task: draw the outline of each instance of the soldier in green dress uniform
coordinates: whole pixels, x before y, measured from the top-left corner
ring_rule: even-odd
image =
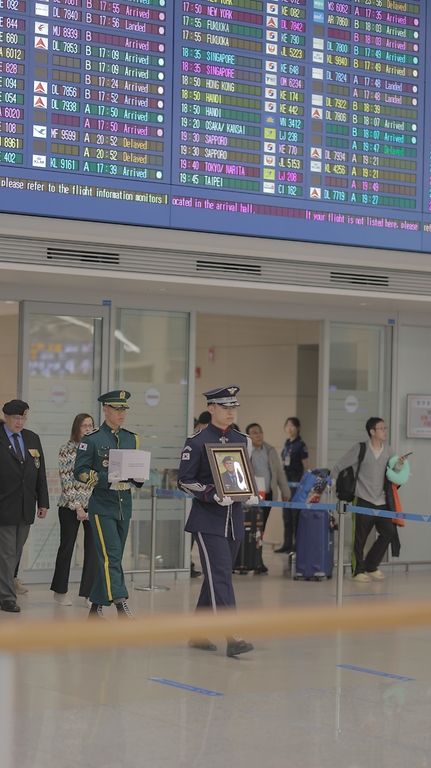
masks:
[[[119,616],[134,618],[127,603],[128,593],[125,583],[122,565],[122,559],[132,511],[131,486],[141,487],[145,479],[131,478],[125,481],[108,474],[109,456],[109,449],[139,449],[139,440],[138,435],[122,428],[130,396],[130,392],[117,390],[101,395],[98,399],[103,405],[105,420],[99,428],[84,436],[78,448],[74,469],[74,475],[77,480],[93,488],[88,507],[88,515],[93,531],[99,562],[99,568],[89,598],[93,605],[89,614],[103,618],[103,607],[115,602]]]

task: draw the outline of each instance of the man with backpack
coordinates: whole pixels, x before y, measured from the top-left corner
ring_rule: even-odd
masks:
[[[340,473],[351,468],[354,476],[354,495],[356,499],[356,506],[374,509],[389,509],[385,492],[385,480],[389,460],[396,455],[394,450],[385,443],[387,436],[387,427],[380,417],[371,417],[365,424],[369,439],[368,443],[356,443],[335,465],[331,473],[332,480],[336,481]],[[395,535],[396,527],[390,518],[381,518],[373,514],[367,515],[358,513],[353,515],[352,580],[359,582],[369,582],[373,579],[384,580],[384,575],[378,567]],[[364,548],[368,537],[374,525],[378,533],[378,537],[364,559]],[[401,456],[394,466],[395,472],[399,472],[406,458]]]

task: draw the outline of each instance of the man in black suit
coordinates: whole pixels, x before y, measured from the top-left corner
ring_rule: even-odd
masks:
[[[34,522],[37,503],[37,514],[39,518],[45,518],[49,504],[49,499],[43,452],[39,436],[33,432],[24,428],[29,407],[27,403],[20,400],[12,400],[3,406],[4,423],[0,423],[0,610],[17,613],[21,611],[16,602],[16,592],[14,582],[15,569],[20,560],[23,548],[29,533],[30,525]]]
[[[228,493],[239,492],[241,489],[238,482],[238,477],[235,471],[234,459],[230,456],[226,456],[222,461],[223,466],[224,464],[225,470],[221,474],[221,479],[224,491],[226,491],[226,495],[230,495]]]

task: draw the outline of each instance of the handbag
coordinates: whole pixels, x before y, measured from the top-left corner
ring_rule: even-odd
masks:
[[[355,496],[355,490],[360,468],[364,458],[366,449],[366,443],[361,441],[356,472],[354,471],[353,466],[348,467],[340,472],[336,481],[336,493],[339,500],[351,503]]]
[[[319,495],[319,500],[322,493],[328,482],[329,470],[327,469],[316,469],[312,470],[308,470],[304,473],[296,490],[291,500],[292,502],[307,503],[311,503],[311,494],[316,491]]]

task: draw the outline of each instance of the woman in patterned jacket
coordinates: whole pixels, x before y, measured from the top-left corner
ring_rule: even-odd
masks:
[[[98,566],[97,553],[95,548],[91,526],[88,520],[87,508],[92,489],[74,479],[73,471],[77,449],[83,435],[94,429],[94,423],[92,417],[86,413],[80,413],[74,418],[69,442],[59,449],[59,469],[61,485],[61,494],[59,500],[60,544],[57,555],[55,569],[51,589],[54,593],[53,597],[59,605],[71,607],[72,603],[68,595],[68,583],[72,556],[80,523],[84,525],[84,560],[79,595],[85,597],[88,605],[88,599]]]

